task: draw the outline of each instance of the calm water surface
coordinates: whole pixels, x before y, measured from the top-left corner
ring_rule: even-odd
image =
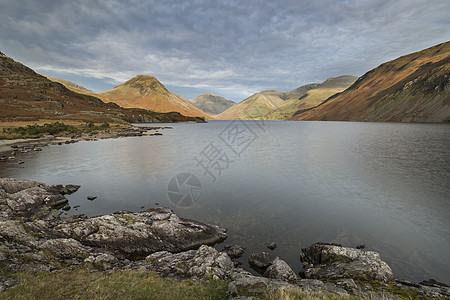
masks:
[[[156,203],[173,208],[180,216],[216,224],[228,228],[229,237],[224,244],[239,244],[245,247],[247,255],[253,251],[263,251],[270,242],[275,241],[279,246],[274,252],[285,260],[298,272],[301,268],[299,257],[300,249],[318,241],[341,243],[346,246],[366,245],[368,249],[379,251],[383,259],[389,263],[397,277],[419,282],[430,277],[450,283],[450,124],[420,124],[328,122],[282,122],[276,121],[233,123],[229,121],[211,121],[207,124],[166,124],[174,128],[164,130],[162,136],[128,138],[45,147],[42,152],[24,154],[25,164],[19,166],[16,162],[0,163],[0,176],[30,179],[52,184],[80,184],[83,188],[69,197],[71,206],[80,205],[79,209],[70,213],[83,213],[90,216],[122,210],[139,211],[141,206],[152,207]],[[183,172],[192,173],[202,182],[202,194],[196,205],[185,208],[174,206],[167,196],[168,183],[176,175]],[[204,153],[214,154],[213,149],[225,154],[219,163],[223,169],[214,181],[197,163],[195,157],[204,161]],[[247,135],[232,141],[232,127],[238,125],[238,131],[247,130]],[[89,195],[99,196],[92,202],[85,198]],[[236,154],[225,142],[229,142],[240,155]],[[246,256],[242,260],[245,266]]]

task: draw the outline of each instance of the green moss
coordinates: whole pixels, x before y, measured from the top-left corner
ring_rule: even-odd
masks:
[[[126,219],[127,222],[130,223],[135,223],[136,221],[136,219],[129,215],[125,215],[127,214],[123,215],[123,218]]]

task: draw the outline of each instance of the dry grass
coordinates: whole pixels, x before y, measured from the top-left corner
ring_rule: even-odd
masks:
[[[163,300],[182,299],[226,299],[227,282],[212,280],[208,282],[198,282],[190,280],[185,280],[181,281],[173,279],[165,279],[152,272],[138,271],[118,271],[110,274],[102,273],[94,273],[83,270],[77,270],[75,271],[64,271],[56,273],[43,272],[21,273],[13,275],[19,278],[20,282],[18,286],[11,288],[1,294],[1,299],[90,299],[94,300],[113,299],[159,299]]]
[[[342,296],[335,294],[315,294],[303,292],[299,290],[295,289],[281,289],[265,292],[262,298],[264,300],[295,300],[299,299],[312,300],[350,300],[363,299],[358,297],[352,296]]]

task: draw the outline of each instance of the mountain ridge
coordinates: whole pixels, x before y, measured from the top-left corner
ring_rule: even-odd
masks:
[[[52,120],[73,120],[99,122],[131,122],[135,123],[146,122],[200,121],[200,119],[185,117],[178,113],[168,113],[164,114],[141,109],[125,109],[113,103],[106,103],[94,96],[74,92],[63,85],[37,73],[33,70],[0,52],[0,103],[1,107],[0,114],[0,121],[36,121],[41,119]]]
[[[450,120],[450,42],[445,42],[426,49],[405,55],[380,65],[364,74],[351,86],[343,92],[306,111],[300,111],[290,120],[319,120],[342,121],[383,121],[406,122],[445,122]]]

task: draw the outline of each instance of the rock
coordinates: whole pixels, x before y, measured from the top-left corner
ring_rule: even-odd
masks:
[[[294,281],[298,279],[297,275],[295,273],[285,261],[278,258],[277,258],[265,271],[263,276],[274,279],[277,279],[285,281]]]
[[[229,297],[250,296],[258,296],[267,289],[269,284],[270,280],[266,278],[253,276],[249,276],[247,277],[242,277],[235,280],[229,284],[227,293]]]
[[[69,204],[66,204],[66,205],[61,208],[61,209],[65,211],[69,211],[71,208]]]
[[[270,250],[274,250],[277,246],[277,244],[273,242],[271,243],[266,247],[269,248]]]
[[[79,242],[73,239],[49,239],[42,243],[38,248],[45,250],[49,254],[55,257],[67,259],[80,258],[85,258],[89,255],[90,251],[89,247],[84,246]]]
[[[356,249],[363,249],[367,247],[363,244],[356,246]]]
[[[87,199],[91,201],[95,200],[97,197],[95,196],[88,196]]]
[[[362,280],[366,281],[375,280],[386,282],[394,280],[394,276],[389,266],[385,262],[381,260],[379,253],[372,251],[366,251],[334,245],[321,243],[315,243],[309,247],[301,250],[300,258],[304,265],[302,272],[306,278],[316,279],[333,280],[347,278]]]
[[[7,201],[8,206],[13,210],[16,215],[29,217],[34,214],[41,213],[48,213],[50,208],[54,208],[62,206],[69,201],[59,193],[55,193],[52,187],[44,184],[31,181],[24,181],[0,179],[0,187],[8,194]]]
[[[68,194],[66,195],[70,195],[76,192],[81,186],[79,185],[66,185],[66,186],[62,188],[61,192],[63,195]]]
[[[169,208],[151,208],[144,212],[132,213],[123,211],[114,213],[115,214],[82,219],[77,219],[70,222],[58,224],[51,229],[54,233],[66,238],[73,238],[79,240],[82,244],[97,247],[106,247],[124,254],[136,256],[146,256],[151,253],[162,251],[179,252],[197,248],[203,245],[211,245],[223,241],[226,237],[226,230],[213,225],[209,225],[194,221],[180,218]]]
[[[18,284],[19,282],[17,279],[4,276],[0,276],[0,293],[5,291],[5,290],[14,286]]]
[[[331,293],[341,295],[343,296],[348,294],[346,290],[335,285],[335,284],[327,282],[323,282],[319,280],[311,279],[303,279],[298,282],[297,283],[298,288],[302,291],[308,293],[317,294],[315,293],[325,294],[329,294]]]
[[[88,257],[83,261],[86,263],[91,264],[94,268],[102,270],[107,270],[112,268],[118,263],[118,259],[113,255],[109,253],[102,253],[94,257],[93,255],[92,255]]]
[[[433,279],[430,279],[420,282],[421,286],[422,285],[434,287],[450,287],[447,284],[439,282]]]
[[[256,252],[258,253],[254,253],[250,254],[249,259],[249,264],[253,266],[260,269],[264,270],[272,264],[274,263],[274,262],[278,257],[266,252]]]
[[[223,251],[227,253],[230,258],[238,258],[242,256],[244,252],[245,248],[242,247],[238,245],[234,245],[232,246],[228,245],[223,248]]]
[[[166,251],[156,252],[146,257],[146,261],[150,268],[165,276],[169,276],[170,275],[178,277],[187,278],[191,277],[200,278],[229,279],[231,272],[234,268],[233,263],[226,253],[218,251],[211,247],[203,244],[198,250],[193,250],[177,253],[171,253]]]

